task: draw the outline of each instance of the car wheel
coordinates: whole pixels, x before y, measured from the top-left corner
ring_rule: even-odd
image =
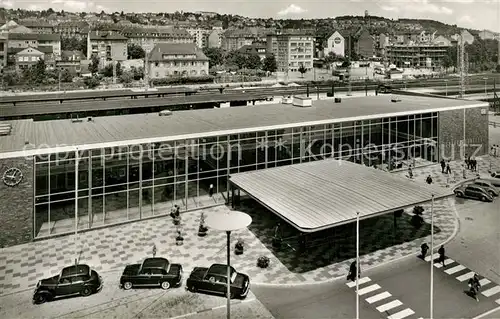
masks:
[[[36,304],[42,304],[46,302],[50,299],[48,294],[44,293],[37,293],[34,299]]]
[[[460,192],[456,192],[456,196],[462,198],[463,196],[464,195]]]
[[[167,281],[165,281],[161,283],[161,288],[164,290],[168,290],[170,287],[170,283]]]
[[[198,291],[197,290],[195,286],[191,286],[187,288],[189,289],[188,290],[194,293]]]
[[[495,197],[495,193],[492,191],[489,192],[492,197]]]
[[[92,292],[90,288],[88,287],[84,287],[82,291],[81,290],[81,295],[87,297],[85,296],[90,296]]]
[[[488,199],[484,196],[482,196],[481,199],[481,201],[486,202],[487,200]]]
[[[124,290],[130,290],[133,286],[134,285],[130,282],[125,282],[123,285]]]

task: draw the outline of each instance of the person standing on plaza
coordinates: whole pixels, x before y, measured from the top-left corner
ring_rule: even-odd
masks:
[[[421,246],[421,258],[424,259],[425,259],[426,256],[429,249],[429,246],[425,243],[424,242]]]
[[[446,166],[446,164],[443,158],[440,163],[441,165],[443,175],[445,172]]]
[[[354,260],[351,264],[350,266],[349,273],[347,277],[347,279],[353,281],[353,283],[356,279],[356,269],[358,273],[358,275],[357,273],[359,279],[361,272],[361,271],[360,267],[356,267],[357,265],[356,260]]]
[[[411,180],[413,177],[413,173],[411,163],[408,168],[408,176]]]
[[[467,178],[466,173],[466,169],[464,164],[462,167],[463,179],[466,179]]]
[[[438,261],[440,264],[441,262],[444,268],[445,265],[445,249],[443,245],[442,244],[438,250],[439,257]]]
[[[429,185],[432,184],[433,180],[431,176],[432,175],[428,175],[428,178],[427,176],[426,181]]]
[[[451,170],[449,162],[446,164],[446,174],[451,174]]]
[[[213,184],[210,184],[209,189],[209,197],[212,197],[214,192],[214,188]]]

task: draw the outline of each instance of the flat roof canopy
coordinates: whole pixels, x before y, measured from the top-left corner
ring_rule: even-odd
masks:
[[[273,168],[257,171],[234,174],[230,178],[231,183],[236,186],[299,230],[303,232],[313,232],[326,229],[355,221],[357,211],[362,219],[368,218],[392,212],[400,209],[430,201],[433,194],[435,199],[442,199],[453,195],[452,190],[444,190],[436,186],[424,184],[380,170],[346,161],[330,159]]]

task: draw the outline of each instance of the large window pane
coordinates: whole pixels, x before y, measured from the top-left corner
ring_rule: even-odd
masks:
[[[35,237],[47,236],[50,234],[49,213],[49,205],[50,204],[46,203],[45,204],[41,204],[35,205],[35,212],[34,210],[35,216]]]
[[[75,228],[75,199],[50,203],[50,219],[51,235],[74,232]]]
[[[35,196],[39,196],[46,195],[49,193],[49,175],[50,177],[49,169],[49,165],[48,161],[43,163],[39,163],[35,165],[35,179],[36,177],[35,186]]]

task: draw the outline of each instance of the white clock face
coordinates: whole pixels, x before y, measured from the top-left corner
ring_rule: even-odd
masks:
[[[2,179],[5,185],[10,186],[8,187],[13,187],[17,185],[22,181],[23,177],[22,171],[17,168],[10,168],[4,172]]]

